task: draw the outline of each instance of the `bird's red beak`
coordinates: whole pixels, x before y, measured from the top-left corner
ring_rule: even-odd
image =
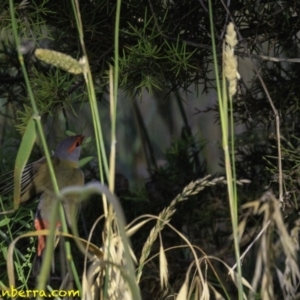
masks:
[[[81,145],[85,137],[86,136],[80,135],[75,136],[77,137],[77,142],[79,147]]]

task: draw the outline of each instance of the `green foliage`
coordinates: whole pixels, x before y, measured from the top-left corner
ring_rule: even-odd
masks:
[[[77,79],[70,76],[70,74],[63,72],[58,69],[53,69],[46,73],[42,74],[36,69],[32,69],[31,72],[30,81],[33,88],[33,94],[36,101],[37,107],[40,114],[46,120],[48,115],[53,117],[58,115],[63,110],[72,110],[76,116],[76,114],[72,106],[72,103],[84,102],[83,101],[84,94],[78,94],[73,96],[69,93]],[[24,110],[20,110],[17,112],[18,128],[22,133],[33,113],[31,108],[29,99],[25,98],[23,102],[24,104]]]
[[[120,59],[120,65],[121,85],[132,94],[136,94],[141,95],[144,88],[151,94],[153,94],[153,89],[161,89],[173,82],[181,82],[189,75],[186,73],[192,73],[197,69],[190,64],[192,55],[197,51],[188,52],[186,43],[181,41],[178,36],[177,43],[171,43],[164,39],[161,34],[156,32],[155,28],[151,28],[153,21],[153,17],[147,19],[147,10],[145,17],[139,21],[143,24],[143,27],[130,25],[129,32],[124,31],[125,36],[137,41],[136,45],[130,46],[124,46],[123,55]],[[131,83],[132,77],[135,80]]]

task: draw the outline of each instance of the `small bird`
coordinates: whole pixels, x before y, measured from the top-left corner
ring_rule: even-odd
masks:
[[[34,197],[40,195],[40,198],[34,221],[34,226],[36,230],[48,229],[50,220],[51,207],[56,198],[49,171],[48,165],[45,156],[39,160],[28,165],[24,169],[21,180],[21,202],[25,202]],[[59,189],[69,186],[76,185],[84,185],[84,174],[79,168],[78,164],[81,151],[81,146],[84,136],[80,135],[69,137],[60,142],[56,149],[52,158],[52,162],[57,182]],[[76,204],[76,195],[70,195],[63,201],[63,205],[68,225],[71,226],[71,218],[73,205],[76,205],[75,211],[78,211],[78,207]],[[33,273],[37,274],[40,268],[42,256],[45,246],[45,236],[39,236],[38,239],[37,253],[33,269]],[[0,188],[0,195],[10,193],[13,189],[13,183],[7,180],[5,185]],[[56,229],[60,229],[60,224],[59,219],[57,219]]]

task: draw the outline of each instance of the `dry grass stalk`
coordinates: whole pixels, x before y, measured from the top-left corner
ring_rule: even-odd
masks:
[[[150,254],[151,248],[154,242],[157,238],[159,233],[164,228],[166,223],[168,223],[175,212],[177,203],[188,199],[188,197],[197,194],[207,186],[211,186],[224,181],[224,177],[216,178],[210,181],[208,180],[210,176],[209,174],[208,176],[190,183],[184,188],[181,194],[177,195],[167,208],[166,208],[159,214],[158,219],[159,219],[156,224],[152,229],[147,240],[144,245],[142,250],[142,254],[140,260],[136,279],[139,284],[139,282],[142,274],[142,270],[144,266],[146,260]]]

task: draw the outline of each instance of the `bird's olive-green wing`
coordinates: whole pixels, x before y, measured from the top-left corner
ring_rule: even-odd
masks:
[[[39,169],[41,165],[45,164],[46,162],[45,158],[43,158],[39,160],[30,164],[26,165],[23,171],[21,181],[21,202],[24,202],[30,199],[35,196],[38,192],[38,187],[35,186],[34,178],[36,177]],[[6,195],[12,193],[14,189],[14,171],[5,174],[0,177],[0,195]]]

